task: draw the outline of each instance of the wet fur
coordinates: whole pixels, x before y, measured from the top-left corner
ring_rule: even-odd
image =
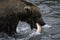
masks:
[[[16,28],[19,21],[24,21],[28,23],[28,25],[29,23],[32,29],[35,27],[36,29],[36,22],[40,22],[40,20],[39,18],[41,18],[41,14],[37,6],[36,5],[25,1],[17,0],[0,0],[0,32],[2,32],[2,31],[6,33],[10,36],[15,33],[16,33]],[[32,9],[27,9],[29,10],[26,9],[25,11],[24,7],[27,7],[28,6]],[[42,23],[40,23],[40,24],[41,24]]]

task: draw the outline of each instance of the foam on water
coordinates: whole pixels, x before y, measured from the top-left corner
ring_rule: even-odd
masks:
[[[25,22],[19,22],[19,23],[16,30],[18,34],[23,36],[24,37],[20,39],[23,40],[27,40],[31,38],[32,37],[34,37],[41,34],[41,33],[36,31],[38,30],[36,29],[31,30],[30,25],[29,25]]]
[[[19,23],[16,29],[17,33],[23,33],[21,32],[26,33],[28,33],[26,32],[31,31],[30,25],[29,25],[25,22],[19,22]]]
[[[49,28],[53,26],[47,24],[42,27],[44,28]]]
[[[31,30],[30,25],[29,25],[25,22],[19,22],[19,23],[16,30],[18,34],[19,32],[19,35],[22,35],[22,39],[21,37],[20,40],[27,40],[31,39],[31,38],[35,40],[36,39],[41,37],[42,33],[36,31],[38,30],[36,29]],[[51,26],[47,24],[43,26],[43,30],[45,31],[49,30],[49,29]],[[38,35],[39,35],[39,36],[38,37]],[[37,37],[36,38],[36,36],[37,36]]]

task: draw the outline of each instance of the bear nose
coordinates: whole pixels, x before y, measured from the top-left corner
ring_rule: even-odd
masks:
[[[46,23],[42,20],[44,19],[40,18],[37,20],[37,23],[39,23],[39,25],[44,26]]]

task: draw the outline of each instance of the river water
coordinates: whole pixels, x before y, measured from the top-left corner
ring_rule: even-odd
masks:
[[[57,1],[51,1],[51,3],[46,3],[46,1],[38,5],[39,9],[40,8],[42,15],[44,21],[49,25],[51,25],[51,27],[49,28],[45,27],[47,28],[42,28],[42,30],[43,32],[39,34],[40,33],[36,33],[36,29],[31,30],[29,25],[27,23],[23,22],[19,22],[18,26],[16,30],[17,30],[18,34],[16,34],[15,38],[7,36],[7,35],[2,32],[1,34],[0,32],[0,40],[60,40],[60,3]],[[53,2],[53,3],[52,4],[52,2]],[[24,25],[23,26],[23,24],[24,24]]]

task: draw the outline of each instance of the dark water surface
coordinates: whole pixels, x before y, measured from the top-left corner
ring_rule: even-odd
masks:
[[[42,10],[43,16],[44,19],[46,23],[51,25],[52,26],[49,30],[48,28],[49,31],[45,33],[48,33],[50,35],[46,35],[44,36],[43,34],[42,40],[46,40],[44,39],[49,40],[60,40],[60,3],[59,5],[57,1],[56,5],[55,2],[52,6],[50,2],[50,6],[49,4],[44,4],[42,5],[41,3],[41,7],[39,6]],[[43,6],[43,7],[42,8],[42,6]],[[45,39],[45,37],[46,37],[46,38]]]
[[[11,37],[8,37],[6,34],[2,33],[4,32],[0,33],[0,40],[60,40],[60,3],[57,1],[53,2],[55,3],[43,3],[45,2],[42,3],[38,6],[42,12],[42,16],[44,20],[47,24],[51,25],[51,27],[49,28],[43,28],[42,27],[43,31],[41,34],[37,33],[36,34],[36,29],[33,29],[31,32],[30,26],[24,22],[21,23],[21,21],[18,25],[18,26],[17,32],[20,34],[16,34],[15,38]],[[21,26],[19,25],[24,26],[22,27],[18,27]],[[25,25],[23,25],[23,24],[24,24]],[[29,27],[28,28],[28,26],[29,26]],[[23,27],[24,27],[26,27],[24,28]],[[19,29],[20,29],[20,30],[19,31]]]

